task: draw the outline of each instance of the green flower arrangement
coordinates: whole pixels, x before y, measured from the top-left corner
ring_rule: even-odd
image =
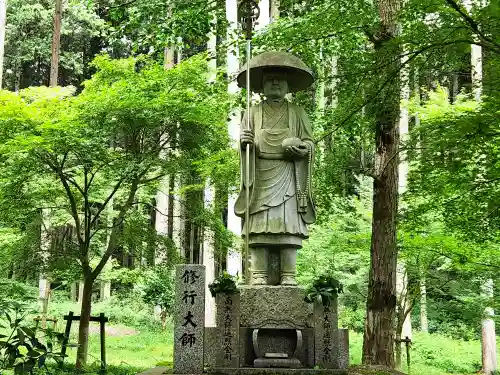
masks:
[[[307,289],[306,293],[305,302],[312,303],[320,297],[324,306],[329,306],[334,298],[339,294],[343,292],[343,285],[336,279],[331,276],[322,275],[314,281],[312,286]]]
[[[236,283],[236,277],[232,276],[225,271],[221,275],[216,278],[213,283],[209,284],[209,290],[213,298],[218,294],[238,294],[239,290]]]

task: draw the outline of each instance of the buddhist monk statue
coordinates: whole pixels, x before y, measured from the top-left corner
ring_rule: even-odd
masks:
[[[267,52],[254,57],[250,63],[250,89],[254,92],[263,94],[265,99],[260,103],[250,108],[250,113],[245,113],[242,120],[240,133],[242,182],[241,190],[235,205],[235,213],[245,220],[246,204],[246,194],[249,194],[249,217],[248,234],[244,222],[242,234],[243,238],[248,235],[250,258],[250,283],[256,285],[267,285],[269,277],[269,252],[280,252],[280,285],[296,285],[296,253],[302,246],[302,241],[308,238],[308,225],[315,221],[316,216],[311,186],[314,158],[314,144],[311,126],[305,111],[300,107],[286,100],[286,94],[307,88],[313,81],[312,72],[297,56],[282,52]],[[246,71],[244,70],[238,75],[238,82],[241,87],[246,87]],[[250,144],[250,170],[246,170],[246,146]],[[249,174],[249,186],[245,186],[245,175]],[[247,129],[247,116],[250,116],[250,129]]]

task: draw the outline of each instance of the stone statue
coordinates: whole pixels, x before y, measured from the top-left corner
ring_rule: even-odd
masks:
[[[304,89],[312,84],[313,78],[311,71],[299,58],[284,52],[267,52],[254,57],[250,63],[251,81],[251,91],[264,94],[264,101],[250,108],[250,130],[246,130],[247,112],[243,116],[240,139],[241,149],[241,190],[235,205],[235,213],[244,219],[246,208],[246,194],[248,190],[250,198],[249,218],[249,240],[251,285],[268,285],[269,252],[275,251],[280,253],[280,285],[296,285],[296,253],[302,246],[302,240],[308,238],[308,224],[315,222],[316,214],[311,190],[314,158],[314,146],[312,129],[304,109],[284,99],[286,94]],[[246,72],[244,69],[238,76],[238,85],[246,88]],[[250,170],[246,171],[246,144],[250,145]],[[245,176],[249,172],[250,182],[249,189],[245,185]],[[243,222],[242,238],[247,235]]]

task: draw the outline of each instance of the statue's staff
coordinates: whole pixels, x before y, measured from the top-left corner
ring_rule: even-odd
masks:
[[[251,46],[253,27],[253,18],[257,19],[259,14],[258,0],[241,0],[240,5],[240,14],[244,16],[244,28],[246,39],[246,83],[247,97],[246,110],[247,116],[246,129],[251,131],[250,118],[251,94],[250,74]],[[245,282],[249,283],[250,278],[249,271],[249,242],[250,196],[250,144],[246,144],[245,172],[245,187],[246,191],[245,206],[245,233],[244,256],[245,278]]]

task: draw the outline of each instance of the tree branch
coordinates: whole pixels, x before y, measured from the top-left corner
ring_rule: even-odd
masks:
[[[110,194],[103,203],[94,216],[94,217],[90,223],[91,226],[95,224],[98,219],[99,219],[100,215],[107,206],[116,193],[119,189],[126,177],[122,177],[115,186]]]
[[[117,233],[117,225],[112,230],[108,244],[107,250],[96,267],[92,272],[92,279],[95,280],[100,273],[111,256],[115,250],[115,244]],[[123,221],[127,212],[132,205],[134,201],[136,192],[137,192],[140,180],[145,172],[143,172],[135,177],[132,182],[128,197],[126,203],[122,206],[116,219],[115,223],[119,221]]]
[[[482,39],[490,43],[494,46],[500,51],[500,45],[492,39],[486,36],[480,29],[478,23],[461,8],[458,3],[453,0],[445,0],[448,5],[457,12],[476,34]],[[471,44],[477,44],[475,41]]]

